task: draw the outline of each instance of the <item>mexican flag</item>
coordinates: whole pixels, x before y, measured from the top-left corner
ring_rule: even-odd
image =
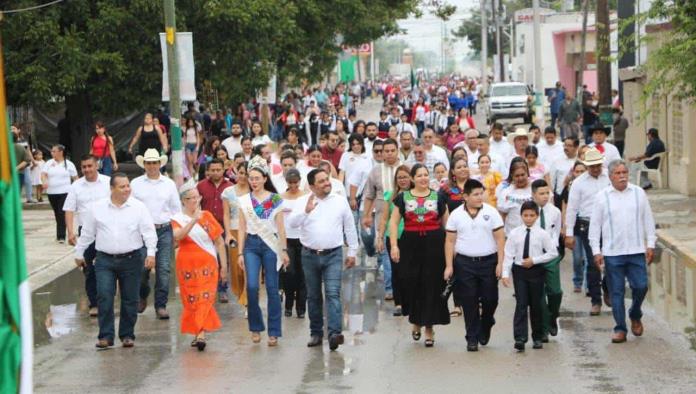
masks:
[[[32,358],[33,340],[30,289],[27,280],[19,180],[15,168],[14,147],[7,121],[3,64],[2,56],[0,50],[0,393],[32,393]]]

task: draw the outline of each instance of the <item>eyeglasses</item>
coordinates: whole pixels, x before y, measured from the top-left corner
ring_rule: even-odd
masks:
[[[372,153],[379,154],[380,154],[384,151],[381,149],[376,149],[372,151],[374,152]]]

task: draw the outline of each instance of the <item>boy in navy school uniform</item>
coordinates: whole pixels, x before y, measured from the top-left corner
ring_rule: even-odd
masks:
[[[525,345],[528,340],[528,314],[532,330],[533,349],[543,349],[543,304],[545,273],[545,265],[559,255],[556,246],[548,233],[535,224],[539,216],[539,206],[533,201],[525,201],[520,208],[523,224],[512,230],[506,242],[503,272],[503,285],[509,287],[512,272],[516,301],[513,332],[515,342],[514,347],[520,352],[525,351]]]
[[[543,302],[542,308],[544,322],[543,326],[544,332],[542,339],[542,343],[548,343],[548,335],[556,336],[558,332],[558,326],[557,322],[559,315],[563,292],[561,286],[559,265],[562,259],[559,249],[559,255],[549,262],[544,265],[545,271],[545,280]],[[551,191],[549,186],[546,181],[542,179],[537,179],[531,184],[533,200],[539,207],[539,218],[536,223],[541,228],[546,231],[554,242],[559,239],[562,225],[561,216],[561,212],[553,203],[549,204],[551,197]]]

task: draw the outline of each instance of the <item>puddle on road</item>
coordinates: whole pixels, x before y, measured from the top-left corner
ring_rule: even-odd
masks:
[[[34,341],[35,347],[46,345],[50,343],[51,339],[61,337],[90,324],[90,320],[83,318],[89,309],[88,301],[84,289],[84,276],[80,270],[74,269],[42,287],[32,293],[32,310]],[[96,324],[95,317],[91,323]]]

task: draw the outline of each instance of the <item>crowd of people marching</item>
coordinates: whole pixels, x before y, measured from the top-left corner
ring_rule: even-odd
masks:
[[[664,149],[656,129],[651,129],[646,154],[626,160],[607,138],[610,130],[597,122],[584,128],[567,126],[568,116],[556,116],[547,128],[476,125],[473,118],[480,90],[479,81],[469,78],[442,78],[412,88],[392,81],[336,87],[330,94],[318,88],[290,95],[273,107],[271,128],[262,126],[258,105],[245,107],[236,118],[218,111],[212,117],[189,106],[182,127],[185,151],[185,183],[179,187],[165,174],[169,142],[165,122],[148,113],[127,147],[131,152],[138,145],[137,164],[144,174],[132,180],[118,170],[113,140],[102,123],[97,123],[90,153],[79,159],[81,178],[59,144],[51,148],[52,159],[41,165],[40,175],[57,218],[57,239],[75,245],[76,263],[83,268],[91,315],[99,319],[98,349],[114,345],[114,299],[118,284],[121,303],[118,337],[126,348],[134,346],[136,317],[147,309],[154,268],[154,308],[157,319],[168,320],[170,267],[174,267],[182,302],[181,332],[194,336],[190,346],[205,350],[206,334],[222,326],[214,305],[229,302],[229,294],[246,309],[251,340],[257,344],[266,330],[268,346],[278,346],[283,317],[309,318],[310,347],[321,346],[327,336],[331,351],[342,345],[341,273],[357,264],[382,271],[386,300],[394,303],[393,316],[409,319],[412,339],[434,347],[436,325],[449,324],[453,316],[465,318],[467,350],[474,351],[488,343],[496,318],[499,282],[514,287],[516,302],[512,339],[519,352],[531,338],[535,350],[557,334],[562,295],[559,265],[567,250],[572,256],[574,292],[588,294],[592,315],[599,315],[603,303],[611,307],[616,324],[611,341],[626,342],[625,280],[631,288],[630,329],[634,336],[642,336],[641,303],[647,291],[647,270],[655,244],[655,226],[645,191],[627,181],[639,165],[658,166],[642,160]],[[380,94],[384,100],[378,119],[360,120],[355,105],[371,94]],[[570,98],[559,85],[549,101]],[[266,318],[261,308],[260,288],[263,284],[266,296]],[[35,164],[28,157],[20,170]],[[329,318],[324,329],[324,305]]]

